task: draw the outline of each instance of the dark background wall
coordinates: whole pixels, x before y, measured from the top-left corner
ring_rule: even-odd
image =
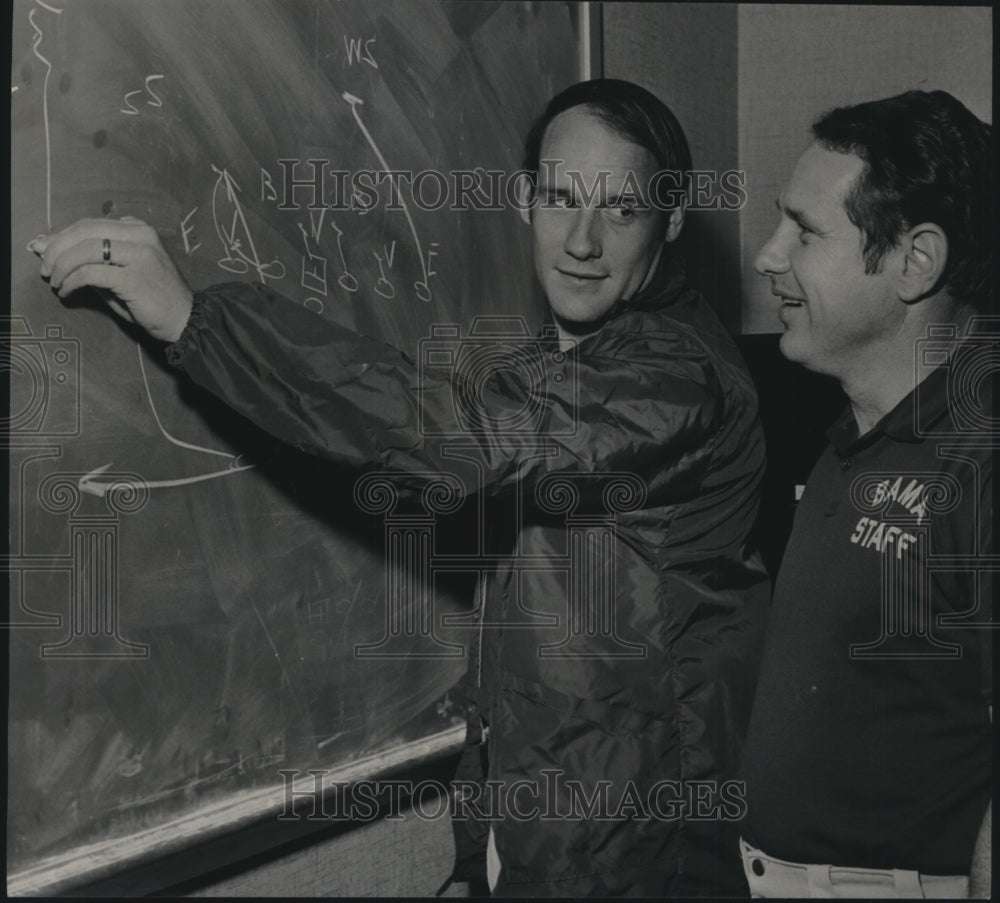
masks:
[[[688,137],[695,169],[720,173],[739,168],[738,146],[737,63],[737,4],[725,3],[697,4],[617,3],[602,5],[604,75],[634,81],[660,97],[673,110]],[[684,234],[687,250],[689,279],[713,305],[728,329],[736,335],[741,327],[739,280],[739,214],[735,211],[707,210],[689,213]]]
[[[774,202],[797,157],[809,139],[808,129],[815,116],[831,108],[890,96],[912,89],[950,91],[982,119],[990,122],[992,110],[992,11],[989,7],[856,5],[740,4],[738,12],[738,42],[739,160],[747,175],[747,204],[742,213],[742,292],[743,332],[778,332],[774,302],[767,285],[753,270],[754,255],[776,225]]]

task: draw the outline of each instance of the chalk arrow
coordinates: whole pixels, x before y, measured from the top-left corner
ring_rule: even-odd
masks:
[[[417,283],[418,297],[426,301],[430,300],[430,294],[428,284],[429,275],[420,240],[408,206],[400,193],[399,199],[416,247],[423,276],[422,281]],[[375,154],[384,171],[389,173],[391,169],[360,117],[359,107],[363,105],[363,100],[348,92],[343,92],[342,97],[351,107],[352,114],[363,135]]]

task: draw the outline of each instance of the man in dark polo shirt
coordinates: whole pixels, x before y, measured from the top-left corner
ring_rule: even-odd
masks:
[[[999,437],[991,413],[991,381],[997,367],[995,319],[985,317],[991,291],[991,129],[946,92],[916,92],[834,111],[822,117],[778,200],[780,222],[755,263],[781,301],[782,351],[787,358],[839,380],[850,402],[805,487],[779,575],[744,758],[748,814],[743,826],[744,866],[753,896],[936,897],[986,896],[989,891],[991,752],[990,652],[992,521],[991,458]]]

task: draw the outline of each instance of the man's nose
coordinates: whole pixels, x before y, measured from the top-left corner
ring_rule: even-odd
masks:
[[[782,273],[788,270],[789,266],[786,248],[787,243],[780,224],[759,251],[756,256],[754,264],[757,272],[763,276]]]
[[[599,211],[593,208],[587,208],[581,207],[573,212],[573,220],[564,244],[564,250],[573,257],[581,260],[600,256],[602,251],[600,240],[600,216]]]

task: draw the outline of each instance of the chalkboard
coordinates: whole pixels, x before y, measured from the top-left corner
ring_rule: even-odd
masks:
[[[243,802],[281,797],[279,771],[363,764],[460,735],[462,713],[452,688],[466,668],[464,626],[428,635],[406,619],[430,610],[436,632],[444,614],[468,612],[476,574],[457,569],[437,580],[397,553],[427,542],[433,554],[468,532],[435,519],[453,506],[446,493],[401,520],[386,487],[283,448],[168,371],[160,348],[132,333],[89,295],[61,303],[40,280],[28,241],[83,217],[139,217],[154,225],[193,287],[235,280],[264,282],[315,313],[392,342],[414,357],[434,324],[467,327],[477,313],[524,317],[531,329],[540,317],[527,230],[506,203],[492,210],[436,205],[440,179],[426,177],[420,204],[403,188],[394,204],[386,181],[354,207],[331,195],[342,184],[329,175],[317,198],[315,172],[465,172],[482,199],[489,174],[517,171],[523,134],[548,97],[580,76],[578,10],[564,3],[271,0],[14,0],[12,42],[12,308],[2,352],[12,394],[7,439],[10,464],[8,838],[9,891],[28,892],[70,884],[101,856],[113,866],[147,850],[139,840],[158,829],[182,838],[184,820],[217,830]]]

